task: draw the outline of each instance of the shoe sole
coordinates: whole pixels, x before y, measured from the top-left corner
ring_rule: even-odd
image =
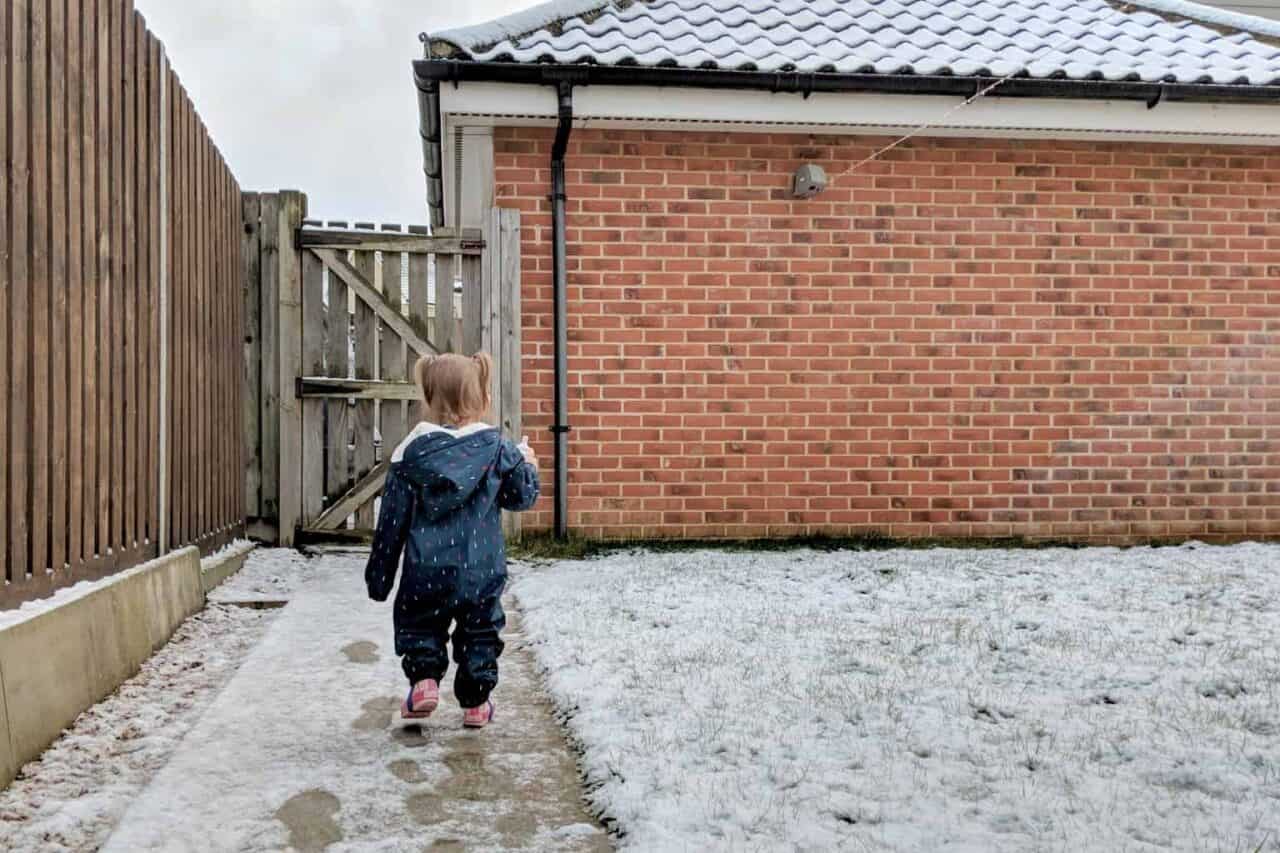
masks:
[[[464,718],[464,728],[471,729],[481,729],[485,727],[493,721],[496,714],[496,710],[492,704],[490,704],[488,717],[485,721],[477,723],[467,722]]]
[[[418,721],[423,720],[431,716],[438,707],[439,699],[433,700],[426,700],[420,708],[411,712],[406,713],[402,707],[400,711],[400,718],[405,721]]]

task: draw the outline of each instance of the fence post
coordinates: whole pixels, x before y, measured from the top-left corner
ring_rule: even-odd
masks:
[[[262,457],[263,426],[262,419],[262,395],[263,345],[261,302],[262,294],[260,249],[260,198],[258,193],[244,191],[241,195],[243,233],[242,240],[241,277],[242,281],[244,358],[243,373],[244,390],[242,419],[244,448],[244,484],[246,522],[261,522],[265,514],[262,501],[263,462]],[[255,533],[262,535],[260,527]]]
[[[278,469],[279,473],[278,517],[279,545],[292,546],[301,515],[302,437],[302,406],[297,394],[296,379],[302,375],[302,263],[296,235],[306,215],[306,196],[297,191],[282,191],[279,196],[278,235],[278,332],[276,338],[279,355],[278,367],[279,417]]]
[[[518,210],[493,208],[486,237],[486,263],[494,284],[491,294],[493,302],[491,335],[494,359],[499,363],[500,385],[497,407],[502,430],[516,442],[522,438],[521,323],[521,265],[520,214]],[[519,539],[521,532],[521,516],[515,513],[508,513],[504,525],[508,538]]]

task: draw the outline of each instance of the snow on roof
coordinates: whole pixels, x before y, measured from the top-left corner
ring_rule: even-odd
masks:
[[[433,57],[478,61],[653,66],[699,69],[975,76],[1022,74],[1030,77],[1256,85],[1280,84],[1280,23],[1179,0],[809,0],[555,0],[485,24],[438,33],[431,43]]]

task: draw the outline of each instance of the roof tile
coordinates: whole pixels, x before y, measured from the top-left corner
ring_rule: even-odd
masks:
[[[657,66],[741,70],[980,76],[1020,74],[1032,77],[1280,85],[1280,24],[1177,0],[1140,0],[1122,5],[1116,0],[730,0],[556,0],[483,25],[438,33],[432,44],[434,54],[476,61]]]

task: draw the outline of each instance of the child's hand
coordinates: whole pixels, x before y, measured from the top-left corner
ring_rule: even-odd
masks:
[[[527,436],[523,436],[518,448],[522,454],[527,464],[531,465],[536,471],[538,468],[538,461],[535,453],[529,445]]]

